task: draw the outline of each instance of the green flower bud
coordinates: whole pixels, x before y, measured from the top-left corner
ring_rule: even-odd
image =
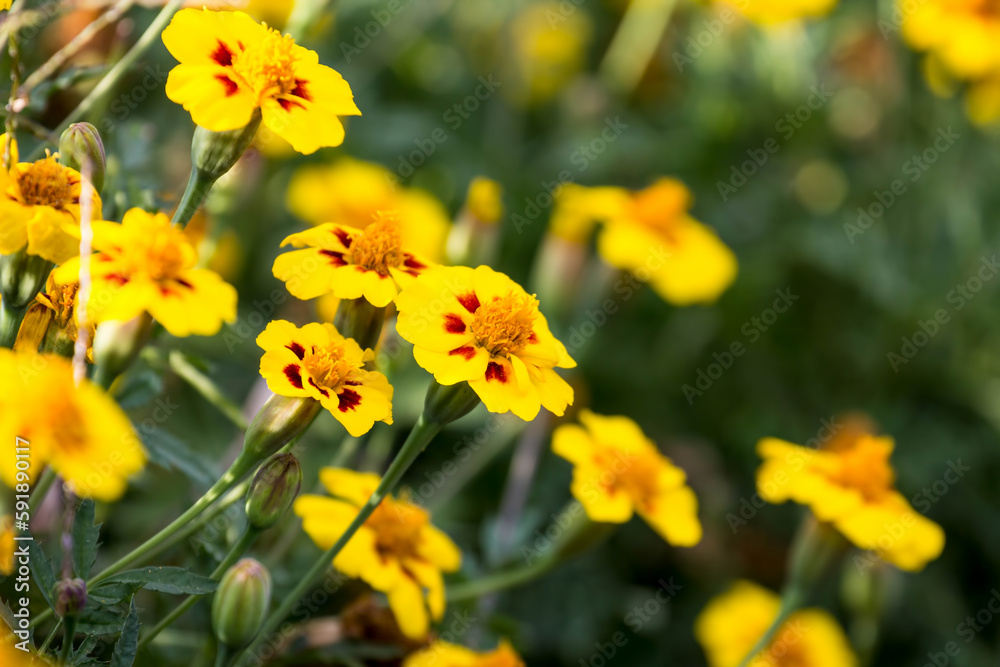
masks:
[[[231,647],[240,647],[251,641],[256,635],[265,619],[269,607],[271,595],[271,578],[267,568],[253,558],[246,558],[239,561],[224,574],[215,593],[212,606],[212,621],[214,632],[219,641]]]
[[[95,380],[106,387],[128,367],[146,344],[152,325],[152,318],[147,312],[127,321],[110,321],[102,323],[97,327],[93,343],[93,351],[96,368]]]
[[[425,399],[424,415],[427,421],[442,425],[447,424],[458,419],[472,411],[480,402],[480,398],[467,382],[462,382],[452,385],[444,386],[432,380],[427,392]]]
[[[342,300],[339,305],[333,322],[338,331],[345,337],[354,339],[362,349],[375,348],[380,338],[385,317],[386,307],[379,308],[372,305],[364,298]]]
[[[72,123],[62,134],[59,143],[59,160],[62,164],[81,173],[89,169],[89,177],[96,192],[100,193],[103,188],[105,176],[106,155],[103,143],[97,130],[93,125],[84,122]]]
[[[39,256],[27,254],[27,246],[12,254],[0,256],[0,293],[5,304],[9,307],[22,307],[28,305],[43,289],[49,274],[54,264]]]
[[[302,480],[301,467],[296,457],[289,453],[280,453],[271,457],[259,468],[249,487],[246,504],[246,514],[250,525],[254,528],[263,530],[275,525],[291,506],[299,492]]]
[[[321,404],[312,398],[291,398],[273,394],[257,413],[245,433],[244,446],[241,458],[253,463],[259,462],[276,452],[311,425],[321,408]]]
[[[201,176],[207,181],[209,186],[233,167],[251,143],[261,122],[261,113],[256,112],[248,125],[240,129],[222,132],[209,131],[199,126],[195,130],[192,143],[192,162],[195,172],[200,172]]]
[[[79,578],[61,580],[57,583],[54,592],[55,600],[55,612],[59,617],[74,616],[83,610],[87,601],[87,590],[86,583]]]

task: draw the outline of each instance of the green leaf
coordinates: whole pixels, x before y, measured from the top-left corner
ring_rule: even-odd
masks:
[[[91,499],[84,499],[78,506],[72,532],[73,542],[73,566],[75,575],[83,580],[87,578],[96,560],[101,524],[94,524],[95,510],[95,502]]]
[[[43,597],[49,606],[54,609],[55,607],[53,595],[56,584],[56,578],[51,565],[44,551],[36,540],[31,540],[29,548],[29,566],[34,579]]]
[[[94,589],[88,591],[88,602],[91,601],[101,605],[113,605],[123,601],[131,596],[142,587],[141,584],[133,583],[113,583],[103,582]]]
[[[136,657],[140,624],[134,598],[130,601],[130,608],[123,625],[121,635],[113,650],[110,667],[131,667]]]
[[[200,595],[214,592],[218,584],[214,579],[193,573],[185,569],[177,567],[147,567],[138,569],[124,571],[109,578],[107,582],[136,583],[147,589],[172,594],[195,594]]]
[[[94,649],[98,642],[97,636],[90,635],[74,650],[71,659],[71,663],[76,666],[95,663],[95,660],[87,655]]]
[[[102,636],[118,634],[121,630],[126,616],[124,612],[108,607],[99,607],[91,608],[87,607],[80,615],[76,630],[78,634]]]
[[[200,455],[195,452],[181,439],[162,428],[140,429],[143,441],[152,462],[169,470],[176,470],[184,474],[193,481],[207,488],[211,486],[218,479],[218,475],[213,469]]]

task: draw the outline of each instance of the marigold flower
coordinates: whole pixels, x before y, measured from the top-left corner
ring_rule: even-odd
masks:
[[[0,517],[0,574],[7,576],[11,575],[14,570],[14,553],[15,549],[14,530],[14,521],[12,515],[7,514]]]
[[[445,610],[445,595],[442,572],[455,572],[461,564],[461,553],[448,536],[432,525],[427,511],[403,498],[387,496],[333,561],[334,567],[349,576],[360,578],[377,590],[385,593],[401,630],[408,637],[421,640],[427,635],[430,619],[440,620]],[[381,481],[378,475],[336,468],[325,468],[320,471],[320,481],[335,498],[307,494],[296,500],[293,511],[303,519],[303,528],[319,548],[328,550],[345,531]]]
[[[585,12],[562,12],[560,3],[551,1],[527,4],[514,16],[511,27],[512,54],[520,78],[519,87],[508,90],[507,94],[522,104],[541,103],[551,99],[563,90],[577,75],[585,64],[586,51],[593,32],[592,21]]]
[[[525,664],[507,640],[503,640],[495,650],[486,652],[478,652],[440,640],[438,640],[425,648],[407,657],[403,663],[404,667],[524,667]]]
[[[757,472],[757,487],[762,499],[772,503],[781,503],[790,500],[809,506],[818,520],[831,523],[859,548],[872,550],[901,569],[919,572],[929,561],[938,557],[943,549],[945,536],[940,526],[916,512],[894,487],[895,473],[889,461],[894,445],[893,438],[862,433],[853,436],[834,439],[824,449],[814,450],[774,438],[763,438],[756,447],[764,462]]]
[[[757,23],[767,25],[787,22],[793,20],[822,17],[831,11],[837,4],[838,0],[731,0],[730,4],[734,5],[747,18]]]
[[[587,244],[597,222],[614,217],[628,206],[630,195],[625,189],[613,187],[584,187],[570,182],[561,186],[555,193],[555,206],[549,222],[549,232],[558,238],[577,244]]]
[[[351,299],[364,298],[377,308],[387,306],[397,295],[399,288],[428,267],[428,263],[403,250],[399,223],[395,215],[380,212],[373,223],[362,229],[334,223],[328,223],[307,231],[288,236],[281,244],[303,249],[281,254],[274,260],[273,271],[275,277],[285,282],[289,293],[301,299],[313,299],[329,292],[339,299]]]
[[[502,198],[503,190],[501,185],[496,181],[482,177],[476,177],[469,184],[465,205],[466,211],[478,222],[489,224],[494,224],[500,221],[504,213]]]
[[[208,130],[219,132],[239,129],[248,125],[257,109],[261,111],[263,125],[285,139],[299,152],[309,154],[322,147],[337,146],[343,142],[344,128],[338,116],[360,115],[349,86],[339,73],[319,63],[317,54],[296,44],[293,38],[254,20],[243,12],[212,11],[189,8],[178,12],[162,34],[163,43],[180,64],[170,72],[166,85],[167,97],[190,112],[195,123]]]
[[[403,247],[433,261],[438,261],[442,258],[445,242],[451,222],[447,211],[439,201],[423,190],[403,187],[397,183],[395,175],[381,165],[343,158],[330,165],[300,167],[293,175],[286,194],[286,205],[290,212],[313,225],[318,225],[331,222],[362,229],[373,223],[379,211],[395,211],[400,222]]]
[[[372,350],[364,350],[352,339],[345,339],[332,324],[310,323],[301,328],[283,320],[275,320],[257,337],[256,342],[265,351],[260,364],[260,372],[273,393],[288,397],[307,397],[319,401],[355,438],[370,430],[376,421],[392,424],[392,403],[393,389],[384,375],[378,372],[364,370],[364,363],[375,358]]]
[[[0,395],[0,429],[4,438],[13,444],[16,436],[29,442],[31,456],[30,483],[46,464],[51,466],[77,495],[111,502],[121,496],[126,487],[128,477],[142,469],[146,460],[146,455],[127,417],[115,401],[97,386],[86,380],[75,386],[71,362],[62,357],[0,350],[0,383],[5,389]],[[11,456],[0,457],[0,478],[12,487],[16,482],[15,457]]]
[[[14,635],[5,622],[0,624],[0,663],[6,667],[45,667],[53,664],[47,658],[37,655],[30,641],[22,641]],[[29,647],[25,650],[17,647],[18,644]]]
[[[928,0],[904,6],[900,0],[900,10],[903,17],[902,35],[915,50],[927,51],[941,62],[952,75],[960,79],[975,79],[993,73],[1000,72],[1000,51],[997,47],[997,41],[1000,36],[1000,13],[991,0]]]
[[[553,452],[574,464],[571,492],[583,506],[591,519],[598,522],[626,523],[636,512],[671,545],[693,546],[701,540],[702,528],[697,515],[698,503],[694,492],[687,486],[685,473],[664,456],[633,420],[623,416],[603,416],[583,409],[579,417],[583,425],[568,424],[558,427],[553,434]]]
[[[466,267],[437,267],[423,273],[400,293],[396,300],[398,312],[397,330],[402,338],[414,344],[414,356],[419,365],[432,374],[442,386],[467,382],[491,412],[503,413],[509,411],[526,420],[534,419],[542,406],[560,416],[573,399],[573,389],[553,368],[571,368],[576,365],[562,344],[553,336],[543,315],[539,312],[537,299],[505,275],[485,266],[474,269]]]
[[[706,652],[709,667],[737,667],[768,629],[778,614],[781,602],[779,596],[749,581],[738,581],[725,593],[714,598],[699,615],[695,623],[695,636]],[[749,667],[797,667],[804,665],[819,667],[854,667],[858,662],[842,629],[835,619],[824,610],[812,608],[794,612],[779,629],[768,646],[750,661]]]
[[[137,207],[126,212],[121,224],[97,220],[93,224],[93,247],[96,253],[90,260],[91,291],[86,310],[88,319],[97,323],[115,320],[130,320],[145,311],[158,321],[174,336],[212,335],[218,332],[224,322],[235,322],[237,297],[236,290],[211,270],[196,268],[197,252],[182,229],[172,225],[164,213],[151,214]],[[54,271],[56,283],[65,284],[79,280],[80,258],[75,258]]]
[[[82,186],[80,173],[58,163],[55,156],[50,155],[32,163],[17,163],[12,165],[9,171],[0,168],[0,211],[0,254],[11,254],[27,246],[27,252],[57,264],[61,264],[79,253],[80,234],[79,227]],[[101,209],[100,197],[91,189],[93,215],[99,216]],[[0,146],[4,139],[0,135]]]

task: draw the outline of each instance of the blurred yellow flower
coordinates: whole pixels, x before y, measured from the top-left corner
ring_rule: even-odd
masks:
[[[0,395],[0,431],[7,442],[14,443],[16,437],[27,441],[30,452],[29,483],[33,484],[36,476],[46,464],[51,466],[77,495],[111,502],[121,496],[126,487],[128,477],[142,469],[146,460],[146,455],[127,417],[115,401],[97,386],[85,379],[75,386],[71,362],[59,356],[21,353],[0,349],[0,383],[5,389]],[[11,455],[0,459],[0,475],[6,484],[15,488],[18,481],[15,457]]]
[[[446,210],[434,197],[422,190],[400,186],[388,170],[376,164],[343,158],[333,164],[323,166],[309,165],[297,170],[290,181],[286,197],[287,207],[293,214],[314,225],[332,222],[362,229],[372,223],[378,211],[395,211],[400,222],[403,246],[433,261],[440,261],[451,220]]]
[[[212,335],[219,331],[223,322],[235,322],[237,297],[235,289],[210,270],[196,268],[197,253],[182,229],[171,225],[165,213],[150,214],[137,207],[126,212],[121,224],[97,220],[93,224],[93,247],[96,253],[89,262],[92,287],[86,309],[88,319],[98,323],[113,320],[130,320],[145,311],[158,321],[174,336]],[[56,283],[67,284],[79,280],[80,258],[75,258],[54,271]]]
[[[313,299],[329,292],[339,299],[351,299],[364,298],[377,308],[387,306],[396,296],[400,287],[428,268],[429,264],[403,249],[399,222],[395,214],[379,212],[374,223],[362,229],[335,223],[327,223],[305,232],[290,235],[280,244],[303,248],[277,256],[273,266],[273,276],[285,282],[288,292],[301,299]]]
[[[706,652],[709,667],[737,667],[767,630],[778,614],[781,602],[779,596],[749,581],[738,581],[726,592],[711,600],[695,621],[695,636]],[[749,667],[854,667],[859,663],[839,624],[829,613],[820,609],[803,609],[792,614],[779,629],[769,645],[749,662]]]
[[[319,63],[317,53],[295,44],[293,38],[254,20],[245,13],[187,8],[178,12],[161,35],[169,52],[181,63],[170,72],[166,85],[167,97],[190,112],[195,124],[212,131],[236,130],[247,125],[258,108],[261,112],[263,125],[285,139],[299,152],[309,154],[322,147],[337,146],[343,142],[344,128],[338,116],[360,115],[349,86],[339,73]]]
[[[571,491],[594,522],[625,523],[637,513],[670,544],[681,546],[693,546],[701,540],[702,528],[697,515],[698,503],[694,493],[686,484],[686,475],[658,450],[633,420],[623,416],[602,416],[583,409],[580,415],[582,426],[574,424],[562,425],[555,430],[552,443],[553,451],[574,465]]]
[[[397,330],[402,338],[414,344],[414,356],[419,365],[432,374],[443,386],[467,382],[491,412],[502,413],[509,411],[526,420],[534,419],[542,406],[560,416],[573,399],[573,389],[554,371],[556,367],[571,368],[576,365],[562,344],[553,336],[543,315],[539,312],[537,299],[505,275],[485,266],[474,269],[466,267],[437,267],[421,274],[396,297],[398,313]]]
[[[14,554],[15,548],[13,515],[7,515],[0,516],[0,574],[7,576],[11,575],[14,570]]]
[[[838,0],[731,0],[730,4],[736,7],[739,12],[754,22],[765,25],[781,23],[794,20],[821,17],[830,12],[837,4]]]
[[[809,506],[818,520],[831,523],[859,548],[869,550],[905,571],[920,571],[929,561],[938,557],[944,548],[945,536],[940,526],[916,512],[894,487],[895,473],[889,461],[894,445],[892,438],[862,432],[850,437],[835,438],[823,449],[816,450],[773,438],[763,438],[756,447],[764,461],[757,473],[757,487],[762,499],[772,503],[781,503],[790,500]]]
[[[679,180],[662,178],[647,188],[634,193],[620,188],[564,188],[553,224],[555,233],[580,242],[585,241],[587,217],[605,221],[598,237],[598,252],[610,265],[633,273],[640,281],[648,281],[664,300],[679,306],[714,302],[734,280],[737,272],[737,258],[711,229],[689,216],[688,211],[692,203],[691,193]]]
[[[507,640],[502,640],[496,650],[485,652],[478,652],[440,640],[436,640],[429,646],[407,657],[403,663],[403,667],[525,667],[525,664]]]
[[[469,184],[465,205],[465,210],[478,222],[489,224],[494,224],[500,221],[503,216],[502,187],[497,181],[482,177],[475,177]]]
[[[913,3],[897,0],[899,13],[903,16],[902,33],[907,42],[916,50],[926,51],[939,60],[954,77],[961,79],[973,79],[1000,72],[1000,12],[992,0],[925,0]]]
[[[393,389],[384,375],[378,372],[364,370],[364,363],[374,358],[372,350],[364,350],[352,339],[345,339],[332,324],[310,323],[301,328],[283,320],[275,320],[257,337],[256,342],[265,352],[260,363],[260,373],[273,393],[289,397],[306,397],[318,400],[355,438],[371,430],[376,421],[392,424],[392,403]]]
[[[82,187],[80,173],[61,165],[51,155],[31,163],[13,163],[9,171],[0,169],[0,216],[0,254],[11,254],[27,246],[27,252],[58,264],[65,262],[79,253],[80,234],[79,227]],[[99,196],[91,190],[93,218],[101,217],[101,204]],[[1,143],[6,135],[0,135]]]
[[[334,560],[332,565],[348,576],[360,578],[377,590],[385,593],[400,628],[407,637],[420,640],[427,636],[431,617],[439,621],[445,610],[445,594],[442,573],[455,571],[460,567],[461,553],[447,535],[432,525],[427,511],[403,498],[387,496]],[[329,492],[339,499],[306,494],[296,500],[293,511],[303,519],[303,528],[320,549],[329,549],[344,532],[381,481],[378,475],[336,468],[325,468],[320,471],[320,480]]]
[[[513,54],[521,86],[509,89],[507,93],[521,103],[537,103],[549,100],[561,91],[582,69],[592,31],[591,21],[586,12],[576,11],[574,6],[552,1],[527,3],[512,20],[510,38],[513,45]]]
[[[30,640],[22,640],[14,635],[5,622],[0,622],[0,665],[7,667],[41,667],[53,664],[46,658],[38,656]],[[29,648],[25,650],[16,647],[17,643]]]

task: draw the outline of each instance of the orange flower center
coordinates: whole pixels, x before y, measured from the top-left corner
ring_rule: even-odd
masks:
[[[342,345],[335,343],[331,343],[326,346],[307,354],[303,361],[305,367],[316,382],[325,387],[332,389],[336,389],[356,367],[348,360],[346,352]]]
[[[538,301],[535,296],[516,293],[512,291],[505,296],[496,298],[492,301],[481,305],[475,312],[471,330],[479,344],[494,356],[508,357],[521,351],[527,344],[533,333],[533,327],[538,314]]]
[[[353,263],[368,270],[377,272],[381,275],[388,275],[390,268],[397,267],[403,263],[404,258],[401,249],[402,241],[398,223],[394,215],[389,214],[377,213],[374,221],[353,237],[351,244],[351,258]]]
[[[83,418],[76,404],[65,395],[55,391],[49,400],[48,412],[52,416],[49,424],[52,436],[56,443],[59,451],[63,453],[79,453],[85,449],[87,440],[87,431],[85,427]]]
[[[17,178],[18,188],[25,204],[32,206],[50,206],[57,209],[63,209],[66,205],[74,203],[73,187],[68,175],[68,170],[57,163],[54,157],[47,157],[27,166]]]
[[[130,274],[145,274],[156,281],[164,281],[174,279],[192,264],[194,254],[189,242],[180,229],[173,227],[162,227],[154,231],[133,237],[134,244],[124,250],[120,256],[126,264]]]
[[[426,511],[404,500],[398,500],[390,497],[385,499],[364,524],[376,534],[376,550],[384,557],[400,560],[420,558],[419,549],[422,531],[429,523],[429,517]]]
[[[270,97],[290,93],[296,86],[294,67],[295,63],[294,47],[295,43],[293,37],[284,35],[272,28],[267,28],[265,36],[259,44],[239,52],[233,56],[232,67],[256,93],[261,98]]]
[[[889,462],[889,450],[880,444],[878,440],[870,436],[861,436],[853,445],[838,452],[840,467],[834,478],[843,485],[859,490],[866,500],[877,500],[892,489],[894,481],[894,473]]]
[[[600,479],[601,484],[609,491],[616,490],[622,491],[639,505],[647,506],[658,493],[659,462],[653,453],[648,452],[640,453],[626,453],[610,446],[596,449],[594,459],[595,464],[605,472]]]
[[[632,211],[634,218],[650,229],[666,236],[670,236],[677,223],[685,215],[691,204],[690,194],[683,184],[668,180],[662,180],[635,194],[632,203]]]

